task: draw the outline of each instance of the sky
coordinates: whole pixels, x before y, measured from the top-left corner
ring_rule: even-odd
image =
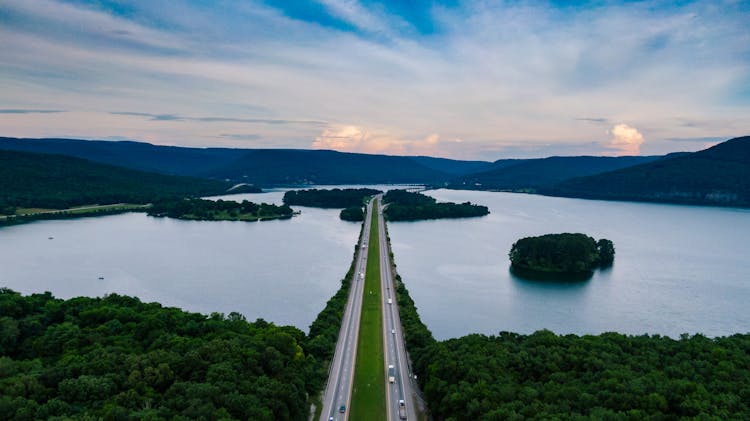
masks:
[[[133,140],[192,147],[299,148],[489,160],[564,155],[648,155],[703,149],[725,139],[750,134],[750,1],[571,1],[409,0],[130,0],[0,0],[0,136]]]

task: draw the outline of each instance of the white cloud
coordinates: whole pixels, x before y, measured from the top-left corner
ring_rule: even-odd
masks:
[[[413,140],[401,138],[383,130],[374,130],[359,126],[351,125],[338,125],[324,129],[322,133],[316,137],[311,146],[315,149],[330,149],[345,152],[371,153],[397,155],[441,155],[445,152],[442,148],[446,142],[442,142],[438,134],[431,134],[421,139]],[[461,143],[461,139],[456,139],[452,143]]]
[[[641,146],[644,142],[644,137],[637,129],[626,124],[616,124],[610,131],[612,138],[608,145],[615,150],[614,155],[622,156],[623,155],[639,155]]]

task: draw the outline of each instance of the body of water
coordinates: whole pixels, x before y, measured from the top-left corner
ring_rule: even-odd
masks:
[[[487,217],[450,220],[388,223],[397,268],[406,283],[423,320],[439,339],[474,333],[490,334],[505,331],[527,333],[546,328],[557,333],[595,334],[612,331],[634,334],[660,334],[676,337],[683,333],[719,336],[750,331],[750,264],[746,242],[750,229],[750,210],[582,200],[507,193],[438,190],[427,192],[441,201],[470,202],[488,205],[492,213]],[[583,232],[595,238],[609,238],[616,246],[615,264],[611,269],[596,272],[590,280],[581,282],[527,281],[509,273],[508,251],[518,238],[560,232]]]

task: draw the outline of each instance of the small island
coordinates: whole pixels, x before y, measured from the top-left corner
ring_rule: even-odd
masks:
[[[614,259],[615,250],[612,241],[605,239],[596,240],[589,236],[579,233],[562,233],[523,238],[515,242],[510,250],[511,270],[522,277],[543,278],[550,275],[569,275],[573,276],[590,275],[596,268],[610,266]]]
[[[262,203],[258,204],[247,201],[237,202],[233,201],[194,199],[190,199],[167,201],[156,203],[148,210],[148,216],[166,217],[189,220],[214,221],[260,221],[276,219],[288,219],[294,215],[294,211],[287,205],[278,205]]]
[[[420,193],[410,192],[403,190],[390,190],[383,196],[383,202],[387,205],[384,212],[386,219],[390,221],[411,221],[433,219],[477,217],[484,216],[490,213],[488,207],[467,202],[458,204],[450,202],[438,202],[433,198]]]
[[[366,188],[350,189],[336,189],[322,189],[292,190],[285,193],[283,198],[283,202],[288,205],[292,205],[325,208],[345,208],[362,206],[366,198],[382,193],[380,190]]]
[[[364,221],[365,214],[362,206],[356,206],[352,207],[348,207],[344,209],[340,212],[340,219],[346,221],[359,222]]]

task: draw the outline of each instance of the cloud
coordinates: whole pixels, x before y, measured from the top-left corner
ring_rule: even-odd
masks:
[[[615,150],[614,154],[618,156],[627,155],[640,155],[640,147],[644,142],[644,137],[637,129],[626,124],[617,124],[610,130],[610,134],[613,136],[608,145]]]
[[[42,114],[61,113],[66,112],[63,110],[54,110],[32,109],[0,109],[0,114]]]
[[[262,138],[262,136],[257,134],[219,134],[219,137],[224,138],[226,138],[234,140],[251,141],[258,140]]]
[[[609,123],[609,119],[605,118],[597,117],[583,117],[579,118],[575,118],[579,121],[584,121],[594,123],[600,123],[604,124]]]
[[[137,112],[110,112],[110,114],[115,115],[145,117],[152,121],[183,121],[206,122],[212,123],[219,122],[247,123],[256,124],[285,125],[303,125],[320,126],[328,124],[324,121],[310,120],[276,119],[256,118],[211,117],[192,117],[173,114],[157,114]]]
[[[410,140],[399,137],[383,130],[374,130],[359,126],[351,125],[338,125],[325,128],[321,134],[316,137],[311,146],[315,149],[330,149],[345,152],[351,152],[398,155],[443,155],[445,151],[440,147],[447,143],[459,144],[463,141],[457,138],[451,142],[441,141],[439,134],[431,134],[421,139]]]
[[[750,132],[750,103],[735,100],[750,79],[750,39],[745,2],[716,3],[709,0],[685,2],[592,2],[580,7],[555,7],[559,3],[468,1],[394,3],[359,0],[319,0],[306,5],[338,24],[323,24],[300,13],[291,17],[277,4],[293,5],[305,2],[250,0],[217,6],[212,2],[182,0],[165,7],[159,2],[95,2],[48,0],[0,0],[0,90],[5,98],[16,98],[26,108],[70,110],[65,114],[30,113],[3,119],[3,131],[34,137],[70,133],[89,138],[124,136],[171,144],[247,146],[243,139],[217,138],[218,133],[253,133],[268,147],[310,147],[311,142],[330,144],[336,138],[323,135],[354,122],[362,133],[340,147],[410,152],[424,150],[456,157],[496,159],[507,155],[510,145],[529,155],[587,153],[586,144],[599,145],[588,153],[606,153],[602,130],[624,121],[636,122],[649,140],[637,150],[654,154],[698,144],[672,142],[670,138],[729,137]],[[411,9],[427,5],[419,18],[432,22],[416,25],[406,9]],[[109,114],[97,110],[137,110],[146,112]],[[437,142],[426,141],[434,133],[441,134]],[[262,110],[247,108],[260,102]]]

